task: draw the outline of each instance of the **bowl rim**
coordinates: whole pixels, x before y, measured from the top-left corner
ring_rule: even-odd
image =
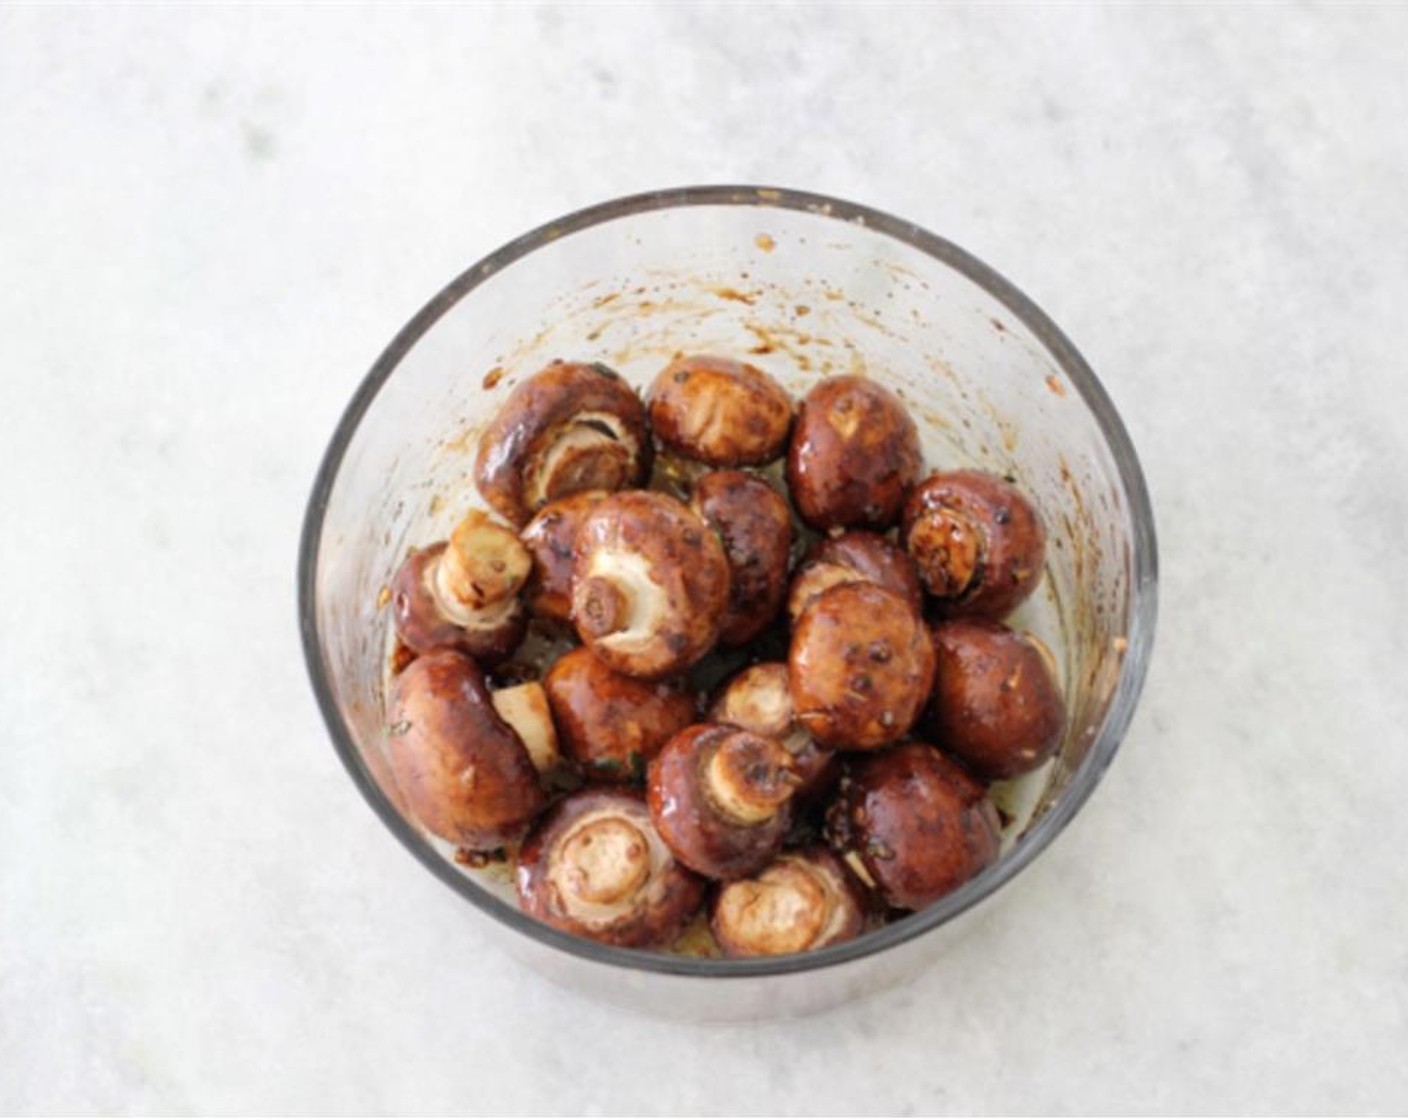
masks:
[[[299,624],[305,661],[315,695],[335,748],[352,779],[383,823],[430,872],[487,915],[528,938],[589,962],[639,972],[719,979],[776,976],[814,971],[877,955],[938,928],[983,901],[1017,876],[1061,833],[1093,792],[1122,742],[1146,677],[1157,617],[1157,541],[1149,494],[1134,446],[1106,390],[1071,341],[1033,301],[997,271],[953,243],[913,223],[868,206],[809,191],[753,185],[682,186],[624,196],[578,210],[534,228],[477,261],[430,299],[392,339],[363,379],[340,418],[315,477],[301,531],[297,571]],[[1065,796],[1032,826],[1005,856],[956,890],[922,910],[844,943],[787,956],[745,959],[698,958],[609,946],[569,934],[536,920],[460,873],[400,814],[366,769],[339,709],[318,642],[315,597],[323,519],[345,454],[373,400],[407,353],[449,309],[487,279],[542,246],[588,228],[638,214],[680,207],[736,206],[795,210],[862,226],[897,239],[953,268],[997,300],[1043,344],[1089,408],[1110,450],[1124,493],[1130,526],[1130,600],[1125,653],[1115,691],[1093,744],[1073,774]]]

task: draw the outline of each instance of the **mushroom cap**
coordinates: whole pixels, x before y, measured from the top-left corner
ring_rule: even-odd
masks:
[[[730,596],[718,643],[725,647],[739,647],[753,640],[771,625],[778,613],[786,590],[792,537],[792,517],[785,499],[760,478],[741,471],[715,471],[697,480],[690,507],[719,534],[728,561],[730,576]]]
[[[784,454],[793,416],[793,403],[788,393],[770,376],[751,364],[714,356],[677,357],[658,374],[649,392],[649,418],[655,435],[662,445],[686,456],[721,468],[770,463]]]
[[[476,456],[475,477],[480,494],[494,510],[518,527],[549,502],[584,490],[599,489],[611,491],[642,484],[648,476],[652,452],[643,403],[625,381],[606,365],[561,362],[550,365],[515,388],[483,433]]]
[[[788,597],[788,612],[794,624],[816,595],[833,586],[855,582],[871,582],[901,595],[920,613],[923,605],[923,590],[913,561],[906,552],[878,533],[866,531],[849,531],[838,536],[821,538],[808,551],[794,573]]]
[[[557,928],[604,943],[629,947],[659,947],[672,942],[704,904],[705,882],[680,864],[656,832],[640,794],[620,789],[586,789],[566,798],[553,807],[534,828],[520,851],[516,881],[519,901],[524,911]]]
[[[921,579],[944,617],[984,617],[1000,620],[1028,597],[1039,583],[1044,569],[1046,533],[1039,514],[1022,490],[997,475],[977,470],[961,470],[933,474],[913,489],[904,507],[900,539],[915,561]]]
[[[822,846],[812,846],[800,851],[784,853],[754,876],[723,885],[714,896],[710,918],[711,932],[727,957],[772,956],[806,951],[851,939],[861,932],[865,919],[865,901],[861,887],[837,857]]]
[[[848,583],[826,590],[804,611],[794,630],[789,657],[790,686],[798,722],[824,747],[852,750],[875,749],[902,738],[914,723],[930,693],[935,675],[932,642],[920,616],[904,598],[872,583]]]
[[[846,527],[885,529],[895,521],[908,490],[916,480],[923,465],[918,430],[907,410],[894,394],[874,381],[854,376],[840,376],[818,382],[802,400],[789,447],[787,477],[792,500],[803,520],[818,530]]]
[[[682,673],[712,648],[718,638],[729,597],[729,570],[722,544],[705,523],[678,500],[657,492],[627,491],[604,498],[583,520],[575,540],[572,594],[572,621],[584,643],[609,667],[631,676],[655,679]]]
[[[797,723],[790,691],[789,670],[786,662],[762,662],[743,669],[725,683],[708,709],[707,718],[712,723],[731,724],[781,743],[792,756],[798,783],[794,798],[799,806],[816,803],[827,795],[840,777],[841,765],[838,755],[819,746],[808,732]]]
[[[448,548],[445,541],[409,554],[392,581],[392,603],[395,628],[402,642],[416,654],[425,654],[439,648],[459,649],[484,665],[493,665],[510,656],[522,642],[528,618],[518,597],[509,597],[480,610],[472,610],[441,593],[438,580],[441,558]]]
[[[936,656],[936,682],[927,716],[938,743],[984,780],[1011,778],[1040,766],[1057,751],[1065,721],[1064,700],[1045,657],[1033,638],[988,620],[956,619],[937,624],[931,630]]]
[[[695,721],[695,700],[673,683],[645,681],[616,672],[597,658],[588,648],[580,647],[560,657],[548,670],[544,683],[563,749],[594,779],[615,782],[641,781],[645,766],[656,756],[669,738]]]
[[[980,783],[930,745],[913,742],[849,760],[838,797],[827,817],[829,839],[834,849],[854,851],[890,906],[917,911],[958,887],[996,859],[1000,844],[997,813]]]
[[[608,494],[602,490],[591,490],[578,493],[550,502],[535,514],[521,532],[521,538],[532,559],[532,571],[525,590],[526,605],[531,615],[564,623],[570,622],[573,545],[582,521],[590,510]]]
[[[680,861],[700,874],[717,879],[730,879],[756,872],[773,859],[780,849],[791,822],[791,797],[796,785],[790,756],[778,742],[729,725],[695,724],[672,737],[648,768],[646,790],[648,804],[658,832]]]
[[[424,827],[446,841],[478,850],[492,849],[519,839],[545,803],[537,772],[523,741],[495,710],[482,672],[472,659],[457,650],[440,649],[417,658],[395,679],[388,708],[390,765],[407,806]]]

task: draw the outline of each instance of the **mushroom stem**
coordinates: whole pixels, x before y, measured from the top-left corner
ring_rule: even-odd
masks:
[[[943,598],[956,598],[962,595],[972,583],[980,565],[983,539],[979,528],[972,519],[959,510],[948,507],[937,506],[927,510],[911,529],[907,542],[931,594]]]
[[[771,739],[749,734],[734,734],[724,741],[708,760],[703,776],[707,791],[711,798],[726,815],[741,823],[752,824],[770,819],[793,796],[796,786],[793,759],[782,745]]]
[[[455,529],[435,568],[432,585],[436,598],[451,617],[480,611],[513,598],[527,580],[532,564],[531,555],[513,531],[492,521],[482,510],[471,510]]]
[[[536,770],[541,776],[555,769],[561,761],[556,732],[543,686],[536,681],[518,685],[490,693],[490,701],[501,719],[514,730],[522,741]]]
[[[599,817],[590,820],[564,839],[560,855],[562,866],[561,885],[572,895],[583,903],[598,905],[616,904],[630,898],[648,879],[651,864],[649,844],[642,832],[629,821],[621,817]]]

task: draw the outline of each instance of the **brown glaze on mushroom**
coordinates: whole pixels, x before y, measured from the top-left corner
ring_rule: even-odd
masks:
[[[641,948],[666,946],[675,939],[703,904],[706,883],[679,863],[656,832],[643,799],[636,793],[623,790],[588,789],[567,797],[546,814],[523,845],[518,861],[517,890],[522,909],[540,920],[565,931],[608,944]]]
[[[642,782],[646,766],[673,735],[693,723],[696,715],[694,699],[673,683],[645,681],[618,673],[601,662],[589,649],[582,647],[563,655],[550,668],[543,682],[565,752],[580,765],[590,779],[614,782]]]
[[[1011,778],[1036,768],[1052,756],[1059,744],[1065,720],[1064,704],[1044,647],[1031,637],[986,620],[950,620],[932,627],[937,666],[936,684],[927,715],[939,744],[984,780]]]
[[[473,510],[461,521],[448,540],[411,554],[399,569],[391,589],[396,629],[403,643],[417,654],[441,647],[459,648],[484,664],[493,664],[508,656],[522,642],[527,618],[518,594],[531,570],[531,556],[513,531],[492,521],[483,511]]]
[[[789,658],[790,689],[799,723],[825,748],[853,750],[875,749],[902,738],[915,721],[931,691],[934,673],[934,656],[930,637],[917,611],[902,597],[871,583],[851,583],[834,587],[819,595],[803,613],[794,630]]]
[[[755,466],[771,462],[784,454],[794,409],[791,398],[772,377],[750,364],[719,357],[696,356],[676,358],[658,374],[649,392],[649,417],[654,434],[662,446],[688,457],[719,467]]]
[[[712,723],[731,724],[781,743],[792,756],[797,782],[794,800],[799,807],[814,804],[826,797],[839,779],[841,771],[840,757],[832,751],[821,749],[812,737],[796,722],[790,689],[788,667],[785,662],[764,662],[743,669],[724,686],[708,710],[707,718]]]
[[[483,499],[513,525],[522,525],[548,502],[587,490],[616,490],[641,484],[648,476],[652,451],[643,404],[627,383],[605,364],[553,363],[515,388],[486,429],[479,444],[474,475]]]
[[[718,643],[726,647],[738,647],[751,641],[768,628],[778,614],[786,588],[792,536],[791,513],[784,498],[763,480],[740,471],[716,471],[699,478],[692,495],[691,508],[717,532],[723,544],[730,571],[730,597]]]
[[[721,630],[729,594],[729,566],[719,538],[700,518],[675,499],[655,492],[633,491],[609,495],[585,516],[575,540],[572,592],[572,621],[584,643],[607,665],[625,674],[653,680],[682,673],[712,648]]]
[[[915,488],[905,505],[900,539],[914,559],[922,581],[944,617],[1003,618],[1032,593],[1042,577],[1045,553],[1045,530],[1037,510],[1018,488],[994,474],[972,470],[935,473]]]
[[[477,850],[492,849],[518,839],[545,804],[536,769],[523,740],[496,711],[482,673],[474,661],[457,650],[440,649],[418,658],[394,681],[388,708],[388,736],[391,768],[408,807],[425,828],[448,842]]]
[[[815,543],[794,572],[788,598],[788,613],[794,625],[806,607],[818,595],[831,587],[847,583],[864,582],[874,583],[904,597],[917,612],[922,611],[923,591],[913,562],[906,552],[879,534],[865,531],[851,531],[836,537],[823,538]]]
[[[682,863],[709,878],[730,879],[753,873],[768,864],[779,852],[791,821],[790,802],[797,783],[791,756],[778,742],[729,725],[696,724],[673,737],[648,768],[647,799],[656,829]]]
[[[566,623],[570,622],[573,546],[577,532],[586,515],[608,492],[591,489],[549,503],[536,513],[522,531],[521,538],[532,559],[532,570],[524,592],[527,609],[532,616]]]
[[[913,742],[849,761],[838,797],[827,816],[828,838],[833,848],[858,864],[892,907],[918,910],[960,886],[997,858],[1000,842],[997,813],[981,785],[955,763],[927,744]]]
[[[819,845],[795,852],[785,853],[755,876],[727,884],[718,891],[711,906],[710,927],[726,957],[770,956],[801,952],[848,940],[861,933],[865,917],[864,892],[836,855]]]
[[[792,501],[805,522],[819,531],[840,527],[887,528],[897,519],[906,494],[917,479],[923,463],[917,427],[898,397],[877,383],[858,376],[829,377],[813,387],[802,401],[789,448],[787,476]]]

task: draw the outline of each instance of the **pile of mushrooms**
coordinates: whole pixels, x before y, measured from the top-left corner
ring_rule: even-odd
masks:
[[[719,952],[732,957],[799,953],[838,943],[936,901],[991,865],[1000,850],[999,818],[985,784],[1032,771],[1056,752],[1067,720],[1053,660],[1042,644],[1002,623],[1042,580],[1046,536],[1038,511],[1011,482],[976,470],[925,472],[917,428],[897,396],[875,382],[851,375],[818,381],[797,406],[773,377],[752,364],[711,356],[678,357],[658,373],[644,400],[604,364],[556,362],[515,387],[481,438],[474,467],[482,508],[470,509],[447,539],[412,552],[390,582],[397,647],[387,705],[388,761],[404,803],[426,831],[476,856],[513,860],[522,908],[562,930],[610,944],[666,950],[705,920]]]

